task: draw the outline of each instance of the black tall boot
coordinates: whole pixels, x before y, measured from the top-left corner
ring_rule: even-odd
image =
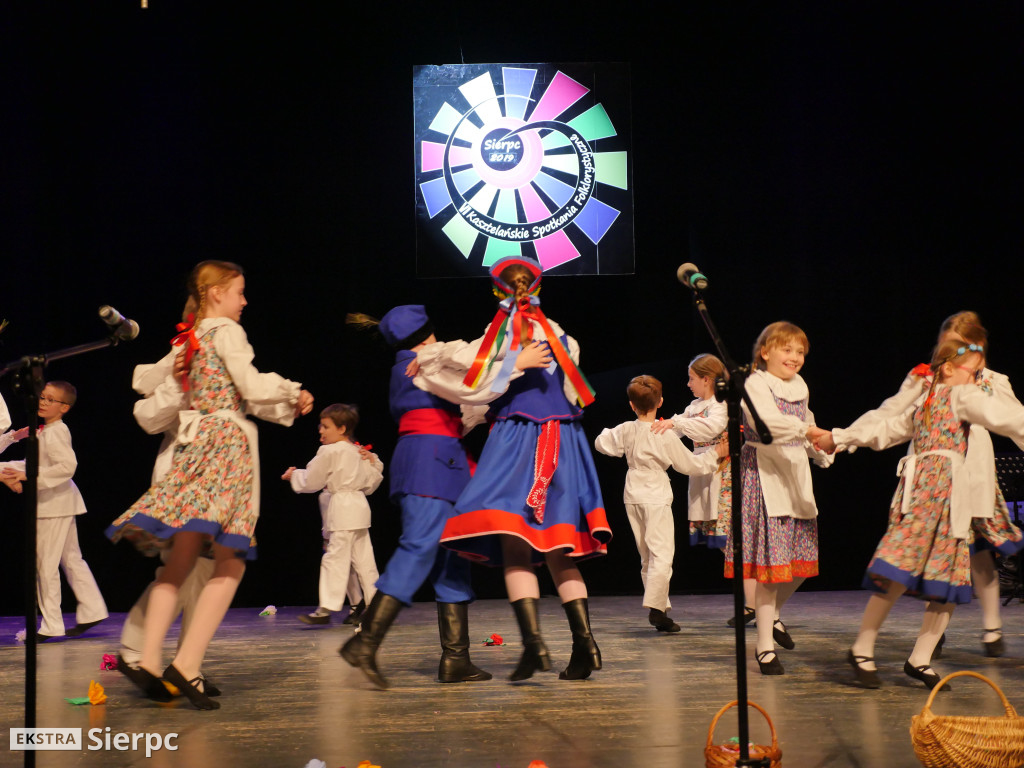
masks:
[[[474,666],[471,662],[469,652],[468,603],[451,603],[437,602],[437,608],[439,632],[442,652],[438,670],[438,680],[443,683],[484,681],[492,679],[491,674]]]
[[[363,615],[361,623],[361,631],[356,633],[340,648],[339,653],[349,664],[360,669],[374,684],[383,689],[388,688],[388,683],[378,670],[376,664],[376,653],[386,633],[403,606],[399,600],[378,590]]]
[[[559,674],[559,679],[587,679],[593,670],[600,670],[602,666],[601,653],[591,633],[587,598],[581,598],[563,603],[563,608],[566,614],[572,635],[572,650],[569,664],[564,671]]]
[[[523,598],[511,603],[521,632],[524,648],[522,656],[516,668],[511,674],[509,679],[513,681],[523,680],[532,677],[535,671],[548,671],[551,667],[549,654],[540,634],[537,598]]]

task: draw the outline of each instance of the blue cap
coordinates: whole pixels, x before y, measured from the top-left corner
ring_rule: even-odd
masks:
[[[429,337],[434,331],[433,324],[427,315],[424,305],[400,305],[390,310],[381,320],[379,326],[380,331],[389,345],[396,349],[411,349]]]

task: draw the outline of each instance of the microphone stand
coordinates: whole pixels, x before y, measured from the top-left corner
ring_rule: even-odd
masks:
[[[741,401],[746,403],[760,440],[767,445],[772,441],[771,435],[745,391],[745,381],[749,373],[749,366],[738,366],[729,354],[711,319],[701,291],[691,285],[694,292],[694,304],[706,327],[717,351],[728,373],[728,379],[716,381],[716,399],[727,402],[729,452],[732,477],[732,516],[731,520],[733,576],[738,729],[740,756],[735,766],[770,768],[770,760],[765,758],[751,759],[749,753],[749,726],[746,670],[743,574],[742,519],[741,422]]]
[[[37,622],[36,588],[37,576],[37,524],[39,452],[38,429],[39,425],[38,412],[40,395],[44,386],[42,369],[50,362],[117,345],[123,339],[114,332],[106,339],[59,350],[48,354],[27,356],[4,365],[0,370],[0,379],[10,373],[14,373],[13,388],[22,395],[28,417],[29,432],[26,441],[26,480],[22,483],[25,502],[23,518],[25,527],[24,541],[25,563],[24,570],[25,632],[25,681],[24,728],[36,728]],[[34,768],[36,751],[28,749],[24,751],[24,767]]]

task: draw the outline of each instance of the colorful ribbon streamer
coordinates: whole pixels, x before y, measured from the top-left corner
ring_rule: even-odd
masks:
[[[523,319],[537,322],[544,332],[546,341],[556,361],[576,391],[579,404],[584,407],[594,402],[594,391],[572,359],[539,306],[539,299],[535,296],[521,298],[517,304],[511,297],[503,300],[485,335],[474,361],[463,381],[468,388],[476,388],[486,368],[490,366],[503,342],[511,318],[514,336],[509,347],[514,350],[518,348],[522,333]]]

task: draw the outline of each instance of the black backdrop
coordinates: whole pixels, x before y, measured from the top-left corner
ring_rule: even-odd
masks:
[[[148,579],[154,563],[102,538],[102,529],[145,490],[157,441],[141,433],[131,418],[130,369],[163,354],[184,300],[184,275],[201,258],[227,258],[246,266],[250,304],[243,319],[261,367],[303,382],[323,404],[355,401],[363,411],[360,436],[389,458],[395,432],[385,407],[389,353],[343,328],[346,311],[379,314],[398,303],[426,303],[442,338],[476,337],[494,309],[484,278],[415,280],[411,77],[413,64],[521,61],[625,61],[631,68],[636,275],[623,277],[552,277],[545,281],[544,306],[582,344],[582,367],[599,393],[584,422],[589,435],[630,417],[623,391],[630,376],[646,371],[666,382],[666,415],[688,404],[685,362],[711,345],[686,292],[673,278],[678,263],[694,260],[712,280],[708,306],[735,356],[746,358],[755,335],[768,322],[787,318],[806,329],[812,344],[805,372],[819,424],[843,425],[896,390],[908,368],[926,359],[939,322],[956,309],[978,309],[992,334],[991,366],[1021,380],[1018,338],[1021,272],[1022,7],[1007,3],[686,3],[673,10],[637,3],[418,4],[413,10],[382,2],[360,10],[338,2],[239,3],[162,0],[72,4],[35,0],[0,9],[3,129],[0,315],[12,322],[0,338],[0,361],[99,339],[98,305],[111,304],[141,324],[141,337],[119,347],[52,364],[47,375],[77,384],[81,402],[67,417],[79,459],[78,482],[90,511],[79,523],[82,548],[113,610],[125,610]],[[314,497],[295,497],[277,477],[285,467],[306,462],[317,449],[314,417],[289,428],[260,425],[264,491],[259,560],[250,567],[237,600],[249,606],[316,603],[319,522]],[[884,526],[899,448],[882,454],[860,452],[814,474],[820,514],[821,574],[807,588],[854,588]],[[620,501],[624,462],[596,457],[615,537],[608,557],[583,565],[593,593],[639,593],[638,559]],[[0,612],[20,612],[22,549],[19,499],[0,488]],[[681,503],[674,590],[724,590],[720,554],[687,548]],[[381,491],[371,499],[378,564],[382,569],[398,538],[397,515]],[[498,573],[479,568],[477,583],[483,597],[503,594]],[[18,427],[26,418],[5,380],[0,385]]]

